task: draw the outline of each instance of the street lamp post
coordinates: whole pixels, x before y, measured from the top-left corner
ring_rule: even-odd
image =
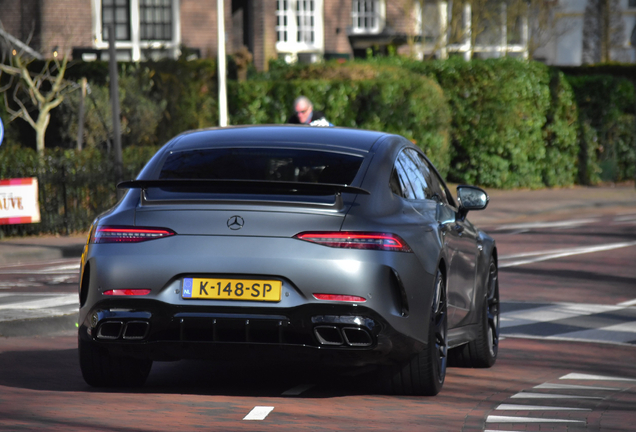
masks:
[[[112,107],[113,135],[115,157],[116,181],[119,182],[123,181],[123,166],[121,136],[120,111],[118,84],[118,76],[115,43],[115,26],[112,24],[108,26],[109,55],[110,94]],[[117,188],[117,199],[121,198],[123,191]]]
[[[219,109],[219,126],[224,127],[228,126],[228,114],[226,80],[226,63],[225,40],[224,13],[224,0],[217,0],[218,45],[218,87]]]

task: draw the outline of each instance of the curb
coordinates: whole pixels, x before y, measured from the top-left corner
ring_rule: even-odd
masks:
[[[82,254],[84,245],[82,244],[60,245],[35,245],[7,242],[2,242],[0,245],[0,265],[5,264],[13,264],[62,259],[67,258],[80,258]]]

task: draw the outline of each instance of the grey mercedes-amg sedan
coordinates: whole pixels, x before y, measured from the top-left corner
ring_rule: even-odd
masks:
[[[160,149],[135,179],[117,185],[128,190],[119,204],[94,220],[82,259],[80,280],[79,355],[83,378],[92,386],[136,386],[144,384],[154,361],[189,359],[281,360],[298,362],[308,360],[348,366],[377,365],[377,380],[384,392],[432,396],[442,390],[448,362],[469,367],[492,367],[497,357],[499,330],[499,298],[496,244],[493,239],[472,225],[466,218],[468,211],[485,209],[489,199],[485,191],[473,186],[457,186],[457,201],[423,151],[402,136],[372,131],[291,126],[249,126],[190,131],[177,136]]]

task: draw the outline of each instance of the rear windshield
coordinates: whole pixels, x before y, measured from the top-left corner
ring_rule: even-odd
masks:
[[[311,150],[268,148],[218,148],[176,152],[170,155],[165,162],[159,175],[159,179],[181,179],[244,180],[324,183],[350,185],[360,168],[363,157],[349,154]]]

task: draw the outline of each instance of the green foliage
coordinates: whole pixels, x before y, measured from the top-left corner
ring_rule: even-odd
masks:
[[[633,170],[634,144],[636,137],[636,129],[633,122],[634,114],[634,83],[625,78],[608,75],[584,75],[580,76],[569,76],[568,79],[574,91],[579,109],[581,123],[594,130],[594,135],[589,131],[583,131],[581,137],[589,139],[581,142],[582,150],[588,152],[587,156],[590,165],[594,171],[600,170],[600,179],[607,181],[619,181],[633,178]],[[595,178],[580,178],[584,184],[590,184]],[[593,135],[598,140],[593,146],[589,140]],[[632,118],[631,128],[629,122]]]
[[[157,132],[157,143],[162,143],[187,130],[214,126],[218,124],[218,103],[217,66],[213,60],[175,61],[164,60],[164,61],[146,63],[153,81],[152,92],[158,100],[165,101],[166,105]]]
[[[15,145],[5,146],[0,147],[0,178],[38,177],[41,220],[40,224],[8,225],[0,226],[0,235],[19,235],[45,233],[67,233],[87,230],[94,217],[116,204],[116,179],[113,157],[98,149],[92,148],[81,151],[59,149],[46,149],[44,157],[40,158],[34,150]],[[140,169],[156,151],[158,147],[137,147],[125,148],[123,152],[124,170],[124,178],[135,178]]]
[[[435,77],[445,91],[450,103],[453,115],[451,164],[449,176],[451,180],[500,188],[521,187],[539,187],[543,183],[540,165],[545,158],[542,131],[545,121],[545,115],[550,103],[548,88],[539,81],[527,64],[508,59],[465,62],[459,58],[446,61],[426,62],[412,62],[405,65],[413,70]]]
[[[166,102],[158,99],[152,92],[152,71],[142,66],[129,66],[118,79],[119,87],[122,140],[122,145],[152,146],[157,145],[157,130],[166,106]],[[84,134],[83,141],[85,147],[96,147],[112,140],[113,133],[112,126],[112,111],[109,84],[89,83],[90,92],[84,100]],[[78,91],[66,97],[59,111],[58,115],[65,127],[61,128],[61,137],[70,142],[75,142],[77,137],[80,92]]]
[[[544,82],[549,78],[549,84],[551,102],[546,113],[546,122],[543,128],[543,138],[545,145],[545,162],[541,164],[543,181],[546,186],[562,186],[573,185],[576,181],[579,168],[578,159],[579,146],[577,132],[577,125],[578,113],[573,92],[563,73],[555,69],[547,69],[544,65],[534,64],[539,70]]]
[[[285,123],[290,114],[294,99],[301,94],[307,96],[318,110],[324,111],[328,120],[337,126],[376,130],[400,134],[417,143],[427,154],[444,175],[448,170],[449,159],[448,142],[450,115],[443,93],[438,85],[428,78],[403,72],[404,79],[296,79],[290,69],[281,74],[287,79],[265,81],[257,80],[239,84],[233,82],[228,89],[230,121],[235,124]],[[365,73],[359,70],[345,72],[346,66],[339,66],[337,71],[325,72],[325,76],[345,76],[366,77]],[[302,76],[320,76],[319,65],[306,69],[297,68]]]

